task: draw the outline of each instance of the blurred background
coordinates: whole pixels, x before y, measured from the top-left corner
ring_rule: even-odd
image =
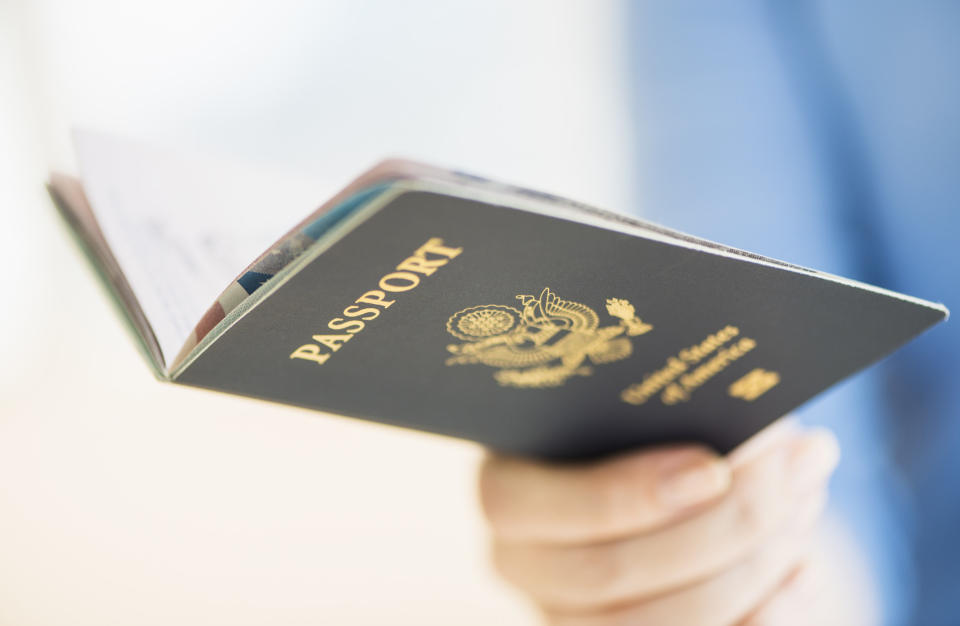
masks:
[[[69,130],[89,127],[338,184],[387,155],[403,155],[549,191],[615,210],[641,215],[705,237],[958,306],[957,256],[960,179],[960,5],[954,2],[731,3],[532,0],[353,2],[168,0],[162,4],[109,0],[0,0],[0,248],[5,269],[0,341],[0,625],[217,624],[534,624],[537,616],[489,572],[473,477],[482,450],[469,444],[155,382],[42,190],[48,170],[75,171]],[[835,483],[830,538],[858,620],[837,624],[960,624],[954,593],[960,586],[960,493],[953,451],[960,442],[960,398],[954,384],[960,337],[949,322],[888,361],[810,404],[801,417],[837,429],[846,455]]]
[[[630,196],[631,144],[619,5],[578,2],[351,2],[175,0],[156,4],[115,0],[0,1],[0,246],[9,278],[0,301],[0,534],[0,625],[60,625],[533,624],[535,616],[488,571],[484,530],[474,496],[475,467],[481,451],[469,444],[157,383],[43,193],[48,169],[75,171],[70,128],[91,128],[324,180],[332,191],[387,155],[403,155],[551,190],[606,206],[626,206]]]

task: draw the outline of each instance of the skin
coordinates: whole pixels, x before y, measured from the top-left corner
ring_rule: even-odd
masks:
[[[479,480],[481,502],[492,533],[492,558],[497,571],[538,605],[548,626],[786,626],[809,623],[806,608],[812,606],[804,566],[812,532],[826,502],[827,482],[840,457],[834,435],[822,429],[804,431],[784,420],[724,458],[693,444],[649,449],[586,464],[554,464],[490,455],[482,464]]]

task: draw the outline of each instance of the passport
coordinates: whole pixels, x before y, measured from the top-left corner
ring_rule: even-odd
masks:
[[[388,161],[368,171],[242,268],[185,337],[175,357],[152,329],[158,314],[138,300],[148,289],[125,275],[122,256],[111,249],[119,229],[101,227],[97,199],[86,182],[54,174],[49,192],[110,291],[161,380],[476,441],[499,452],[554,459],[589,458],[656,443],[696,441],[727,452],[776,419],[840,381],[873,364],[947,316],[944,306],[721,245],[659,226],[549,195],[406,161]]]

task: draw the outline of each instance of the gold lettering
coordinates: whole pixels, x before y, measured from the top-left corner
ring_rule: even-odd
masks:
[[[296,349],[289,357],[291,359],[297,358],[298,359],[310,360],[322,365],[330,357],[330,353],[322,354],[321,355],[319,346],[312,344],[306,344]]]
[[[338,351],[342,345],[351,339],[354,336],[350,334],[341,334],[339,335],[315,335],[312,337],[314,341],[329,348],[334,352]]]
[[[680,378],[680,382],[686,391],[691,392],[701,386],[727,367],[730,363],[740,358],[756,346],[756,342],[752,338],[744,337],[737,343],[719,352],[711,359],[692,372]]]
[[[685,401],[689,399],[689,394],[678,384],[674,382],[667,386],[661,394],[661,401],[666,405],[673,405],[679,402]]]
[[[409,272],[393,272],[381,278],[378,285],[382,290],[392,292],[403,292],[408,291],[418,286],[420,282],[420,277],[416,274]],[[398,280],[406,283],[399,285],[394,284]]]
[[[396,301],[392,300],[388,301],[384,299],[386,295],[384,291],[376,290],[372,290],[365,293],[354,301],[357,303],[368,304],[376,306],[380,306],[385,309],[392,305]]]
[[[368,321],[372,320],[379,316],[380,310],[370,307],[362,308],[355,305],[352,305],[345,308],[342,314],[347,317],[359,317],[361,320]]]
[[[693,392],[723,370],[731,363],[756,347],[756,341],[748,337],[743,337],[735,343],[723,348],[729,341],[741,333],[736,326],[728,325],[697,344],[680,350],[676,355],[668,358],[664,367],[645,375],[642,382],[629,386],[620,393],[621,400],[629,404],[640,405],[659,394],[661,402],[668,406],[687,401]],[[712,354],[712,358],[686,374],[689,368]]]
[[[365,328],[367,323],[379,317],[382,312],[394,304],[395,300],[387,299],[387,292],[400,293],[412,290],[420,284],[422,276],[430,276],[462,252],[463,248],[445,246],[443,239],[435,237],[429,239],[396,267],[396,271],[387,274],[381,277],[378,284],[379,289],[367,291],[341,312],[342,317],[336,317],[327,322],[327,328],[334,331],[341,331],[347,334],[321,334],[313,335],[314,344],[304,344],[291,353],[290,358],[313,361],[319,364],[323,364],[350,339]],[[331,352],[321,353],[321,346],[326,347]],[[430,258],[430,254],[441,258]]]
[[[681,373],[687,370],[688,364],[674,357],[670,357],[665,367],[644,377],[643,382],[632,385],[623,391],[621,395],[622,400],[631,404],[639,405],[644,403],[676,378]]]
[[[354,335],[365,327],[365,323],[360,320],[345,320],[342,318],[335,318],[328,323],[328,327],[332,330],[341,330]]]
[[[756,368],[751,371],[733,383],[728,388],[728,393],[731,397],[740,398],[748,402],[751,402],[761,396],[780,382],[780,376],[778,372],[770,371],[760,368]]]
[[[404,260],[396,269],[404,271],[416,272],[428,276],[432,275],[438,268],[448,263],[447,259],[428,260],[422,257],[413,256]]]
[[[697,363],[738,334],[739,332],[738,328],[731,326],[727,326],[713,335],[708,336],[704,341],[697,345],[682,350],[678,353],[678,357],[691,364]]]
[[[459,255],[463,250],[463,248],[451,248],[443,245],[443,239],[439,238],[431,238],[417,250],[413,255],[425,258],[426,254],[437,254],[452,259]]]

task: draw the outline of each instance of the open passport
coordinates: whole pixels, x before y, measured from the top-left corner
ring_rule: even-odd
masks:
[[[48,186],[55,203],[114,298],[157,376],[164,380],[473,440],[502,452],[560,459],[590,457],[655,443],[696,440],[726,452],[768,424],[845,377],[877,361],[949,314],[941,305],[713,243],[656,225],[554,196],[405,160],[388,160],[368,170],[313,211],[321,187],[251,175],[248,171],[176,155],[105,135],[82,133],[75,137],[81,178],[52,174]]]

